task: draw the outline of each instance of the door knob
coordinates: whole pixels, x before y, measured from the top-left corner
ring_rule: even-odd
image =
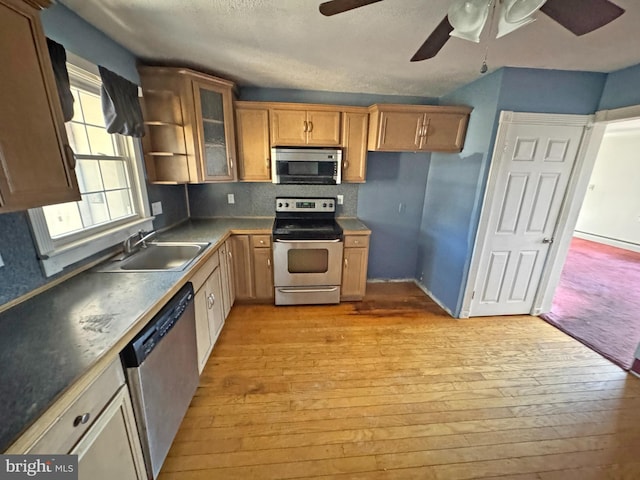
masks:
[[[553,238],[544,238],[542,241],[542,243],[548,244],[552,244],[554,240]]]

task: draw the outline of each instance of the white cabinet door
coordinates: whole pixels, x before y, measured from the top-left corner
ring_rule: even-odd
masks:
[[[78,455],[79,469],[79,478],[95,480],[134,479],[142,480],[147,478],[140,444],[137,432],[136,425],[127,387],[123,386],[118,392],[104,411],[85,435],[70,453]]]

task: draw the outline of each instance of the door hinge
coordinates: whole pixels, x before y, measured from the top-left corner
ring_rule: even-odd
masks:
[[[472,293],[471,297],[472,301],[475,297],[475,289]]]

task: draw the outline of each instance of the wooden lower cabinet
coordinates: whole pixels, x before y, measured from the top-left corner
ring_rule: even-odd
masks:
[[[78,462],[79,478],[97,480],[130,479],[147,479],[142,452],[137,432],[134,414],[128,390],[125,384],[118,392],[107,407],[89,430],[69,454],[78,455]]]
[[[219,249],[219,260],[221,272],[222,293],[224,312],[224,318],[228,317],[235,300],[235,290],[233,269],[231,253],[230,241],[226,240],[224,244]]]
[[[260,300],[274,300],[274,285],[272,263],[272,249],[269,247],[258,248],[254,247],[253,252],[255,299]]]
[[[250,240],[250,235],[234,235],[230,237],[234,277],[234,282],[236,299],[241,300],[251,299],[254,295],[252,277],[252,260]]]
[[[366,286],[368,262],[369,244],[369,235],[346,235],[343,262],[343,269],[341,291],[341,300],[361,300],[364,296],[366,292]]]
[[[8,453],[47,454],[71,454],[78,455],[80,479],[131,479],[142,480],[148,478],[132,405],[121,362],[119,356],[85,388],[70,401],[70,405],[57,415],[42,435],[26,449],[12,450]]]
[[[230,238],[232,247],[233,267],[235,278],[236,296],[237,300],[263,302],[272,301],[274,296],[271,239],[270,234],[257,234],[255,235],[234,235]]]
[[[225,320],[224,299],[222,284],[221,268],[218,263],[214,269],[196,292],[194,300],[195,304],[196,328],[197,349],[199,372],[201,373],[209,357],[215,343],[219,335]]]

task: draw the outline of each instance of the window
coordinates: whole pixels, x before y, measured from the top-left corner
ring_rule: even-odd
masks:
[[[151,229],[141,160],[139,140],[107,132],[104,122],[100,96],[101,83],[97,68],[79,59],[84,69],[68,63],[72,94],[74,98],[74,118],[65,124],[70,144],[76,155],[76,174],[81,195],[81,201],[46,206],[28,211],[45,272],[48,276],[75,262],[115,245],[132,233],[140,229]]]

